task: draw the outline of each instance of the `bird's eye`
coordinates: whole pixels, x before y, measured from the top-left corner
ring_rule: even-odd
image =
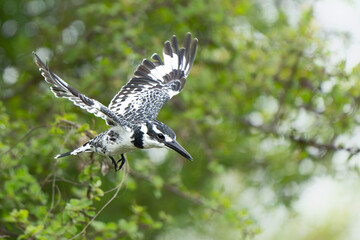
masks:
[[[162,134],[160,133],[157,135],[159,139],[164,140],[165,138],[166,137]]]

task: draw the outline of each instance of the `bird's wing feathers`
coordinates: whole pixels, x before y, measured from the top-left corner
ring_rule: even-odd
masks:
[[[33,51],[34,57],[35,62],[39,68],[39,70],[47,83],[52,84],[51,90],[55,95],[57,97],[63,97],[68,99],[81,108],[84,109],[98,117],[100,117],[104,119],[108,125],[120,125],[125,127],[125,122],[117,116],[101,103],[93,99],[87,97],[79,92],[55,74],[51,72],[47,65],[45,65],[37,55]]]
[[[164,62],[158,54],[152,54],[152,61],[146,59],[140,64],[134,73],[134,77],[129,80],[127,84],[123,86],[119,92],[111,101],[108,108],[96,100],[87,97],[79,92],[51,71],[34,52],[35,62],[46,82],[52,84],[51,91],[58,97],[62,97],[67,98],[76,105],[99,117],[103,118],[108,125],[119,125],[127,129],[129,122],[139,121],[147,119],[155,119],[162,106],[171,98],[182,90],[195,58],[198,40],[195,38],[191,41],[191,33],[186,33],[183,47],[179,50],[176,36],[172,36],[171,43],[167,40],[164,45],[163,56]]]
[[[123,86],[119,92],[112,100],[109,105],[109,109],[121,118],[125,118],[128,122],[149,119],[155,119],[162,106],[171,98],[182,90],[195,58],[198,40],[195,37],[191,42],[191,33],[186,33],[183,47],[179,50],[176,36],[172,36],[171,43],[167,40],[164,45],[163,56],[164,62],[158,54],[152,54],[152,60],[144,59],[134,73],[134,77],[129,80],[127,84]]]

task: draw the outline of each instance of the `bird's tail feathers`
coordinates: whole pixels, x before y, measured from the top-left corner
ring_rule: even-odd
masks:
[[[61,158],[66,156],[73,155],[77,155],[83,152],[91,152],[92,150],[91,145],[90,147],[89,143],[85,143],[84,145],[74,150],[64,153],[60,154],[56,156],[55,155],[55,159]]]

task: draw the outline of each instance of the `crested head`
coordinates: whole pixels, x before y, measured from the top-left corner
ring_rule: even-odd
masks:
[[[160,147],[166,147],[164,142],[170,142],[175,141],[176,137],[175,133],[174,132],[171,128],[159,121],[155,120],[151,120],[144,123],[144,125],[142,129],[146,130],[146,138],[148,145],[143,147],[147,148],[151,148],[156,147],[162,148]]]
[[[151,121],[146,121],[140,124],[140,128],[134,130],[134,140],[133,142],[136,147],[143,148],[166,148],[171,149],[177,152],[187,159],[192,160],[192,157],[187,152],[176,140],[176,136],[173,130],[161,122],[156,120],[149,120]]]

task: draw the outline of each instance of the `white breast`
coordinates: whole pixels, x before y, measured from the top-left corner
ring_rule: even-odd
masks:
[[[119,126],[117,126],[110,128],[107,132],[107,134],[104,134],[103,139],[102,139],[105,152],[105,155],[111,155],[109,156],[119,155],[136,149],[136,148],[132,142],[131,135],[132,137],[132,133],[126,130]]]

